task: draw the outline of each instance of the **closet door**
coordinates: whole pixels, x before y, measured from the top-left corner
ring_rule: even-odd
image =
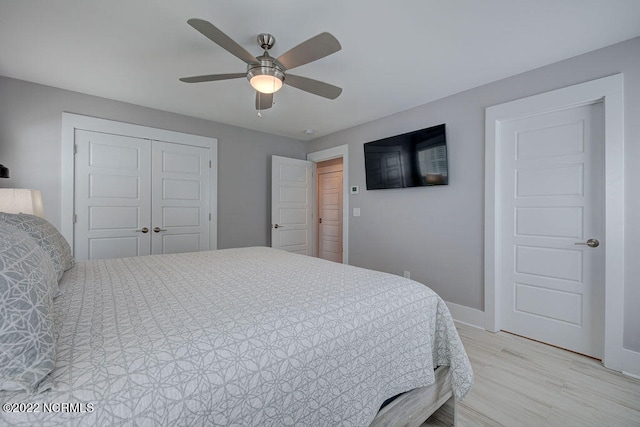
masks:
[[[206,148],[156,141],[152,143],[152,212],[151,216],[152,254],[159,254],[200,251],[209,249],[210,205],[210,191],[209,186],[211,169],[210,150]]]
[[[211,150],[207,148],[83,130],[76,130],[75,188],[74,197],[75,202],[74,255],[78,260],[112,258],[210,250],[210,198]]]
[[[75,198],[74,256],[80,260],[148,255],[150,251],[152,233],[149,229],[151,217],[151,142],[145,139],[81,130],[75,130]]]

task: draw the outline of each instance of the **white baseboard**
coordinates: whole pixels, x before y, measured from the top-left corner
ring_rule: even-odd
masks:
[[[457,304],[445,301],[454,320],[458,322],[482,329],[486,329],[484,327],[485,314],[483,311]],[[636,352],[628,349],[623,349],[622,374],[635,378],[640,379],[640,352]]]
[[[458,322],[482,329],[484,329],[485,314],[484,311],[445,301],[446,304],[449,309],[454,320]]]
[[[640,352],[636,352],[631,350],[623,349],[623,362],[622,373],[635,378],[640,379]]]

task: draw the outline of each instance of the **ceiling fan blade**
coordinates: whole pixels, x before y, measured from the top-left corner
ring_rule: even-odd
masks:
[[[285,83],[289,85],[304,91],[330,99],[335,99],[341,94],[342,88],[320,81],[295,75],[287,74],[285,78]]]
[[[178,79],[181,81],[187,83],[194,83],[215,81],[222,80],[232,79],[246,77],[246,73],[230,73],[226,74],[218,74],[202,75],[189,77],[185,77]]]
[[[277,60],[287,69],[291,69],[311,62],[317,60],[341,50],[341,45],[335,37],[329,33],[324,32],[298,45],[281,55]]]
[[[258,62],[256,58],[232,39],[212,24],[209,22],[201,19],[193,18],[187,21],[189,25],[190,25],[206,37],[246,63]]]
[[[256,91],[256,98],[255,100],[256,110],[263,110],[271,108],[273,105],[273,93],[269,94],[267,94]]]

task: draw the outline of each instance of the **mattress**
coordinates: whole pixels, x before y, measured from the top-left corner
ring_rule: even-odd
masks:
[[[434,367],[449,365],[454,396],[459,400],[469,391],[473,380],[471,366],[444,301],[428,287],[402,277],[262,247],[253,247],[203,252],[88,261],[81,261],[64,275],[60,284],[62,295],[54,301],[57,353],[52,389],[31,397],[23,392],[0,392],[0,401],[22,411],[0,413],[0,421],[12,425],[109,425],[324,426],[328,425],[365,426],[373,420],[381,404],[392,395],[434,383]],[[29,403],[33,412],[25,412],[19,403]]]

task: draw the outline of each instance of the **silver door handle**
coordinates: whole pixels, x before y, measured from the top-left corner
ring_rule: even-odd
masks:
[[[162,229],[158,227],[156,227],[152,230],[156,233],[163,231],[167,231],[166,229]]]
[[[149,229],[147,227],[143,227],[142,229],[135,230],[136,232],[147,233],[149,232]]]
[[[585,242],[581,242],[573,243],[576,245],[586,245],[592,248],[595,248],[599,246],[600,242],[596,239],[590,238],[592,239],[589,239]]]
[[[284,228],[284,226],[278,224],[274,224],[273,227],[274,228]]]

